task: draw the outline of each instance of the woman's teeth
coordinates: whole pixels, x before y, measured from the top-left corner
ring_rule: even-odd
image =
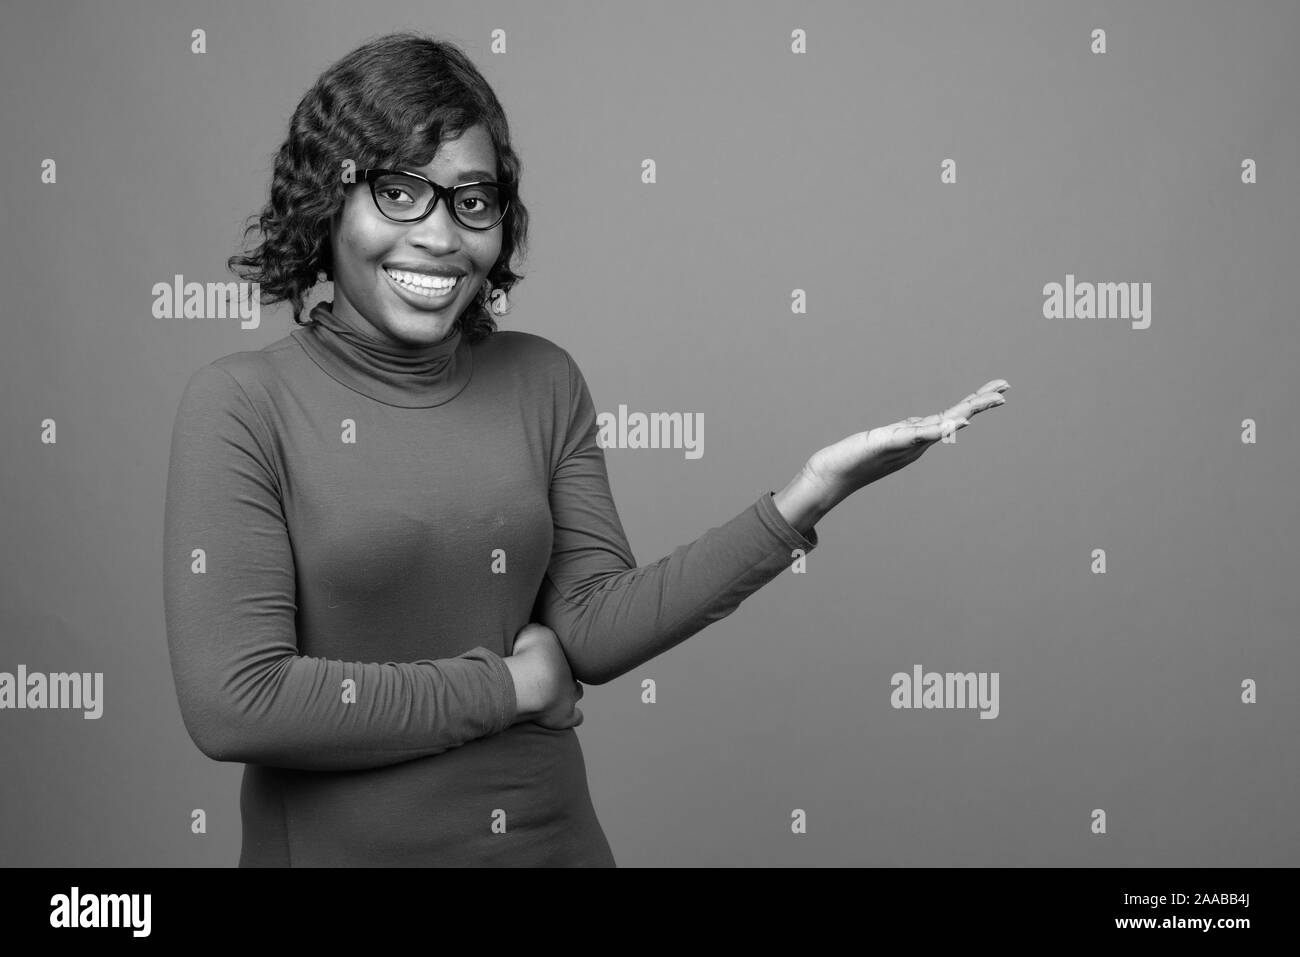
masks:
[[[447,294],[459,283],[460,277],[453,279],[446,279],[426,274],[386,269],[387,273],[401,286],[418,295],[422,295],[429,298],[437,298]]]

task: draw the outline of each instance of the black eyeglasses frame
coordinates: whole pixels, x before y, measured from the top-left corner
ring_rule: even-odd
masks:
[[[452,187],[442,186],[420,173],[400,168],[367,168],[359,171],[357,181],[367,183],[375,209],[392,222],[409,225],[423,221],[433,212],[439,201],[445,199],[454,221],[464,228],[475,231],[487,231],[495,228],[503,222],[516,195],[516,185],[510,182],[481,181],[459,184]],[[397,219],[385,212],[376,194],[376,182],[383,175],[399,174],[419,180],[429,185],[433,191],[433,198],[424,212],[417,217],[409,219]],[[455,198],[460,191],[480,186],[494,186],[499,190],[503,203],[500,219],[488,226],[479,226],[466,223],[460,218],[455,205]]]

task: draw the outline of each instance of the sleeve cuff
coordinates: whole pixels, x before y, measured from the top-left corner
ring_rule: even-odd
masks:
[[[759,516],[767,527],[790,548],[798,548],[807,552],[817,547],[819,540],[815,527],[810,529],[807,537],[794,528],[775,505],[773,491],[767,491],[760,496],[756,505]]]
[[[465,655],[475,657],[487,664],[497,687],[493,697],[497,704],[497,727],[493,733],[500,732],[511,726],[516,719],[518,706],[513,677],[502,657],[484,646],[477,646]]]

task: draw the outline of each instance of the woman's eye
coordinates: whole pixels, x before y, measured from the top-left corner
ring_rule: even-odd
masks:
[[[482,204],[484,201],[478,197],[467,197],[462,201],[462,205],[465,203],[478,203]],[[477,208],[466,210],[472,212],[477,211],[481,211],[482,207],[481,206]]]
[[[405,190],[395,187],[391,187],[380,190],[380,194],[382,199],[387,202],[413,202],[410,196]],[[400,197],[406,197],[404,200]]]

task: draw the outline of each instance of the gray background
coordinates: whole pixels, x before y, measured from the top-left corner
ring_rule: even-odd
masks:
[[[105,717],[87,722],[78,711],[0,711],[0,863],[15,865],[233,865],[238,858],[240,766],[205,759],[182,727],[167,657],[161,598],[161,535],[170,428],[184,382],[201,364],[282,338],[292,327],[287,308],[265,309],[257,331],[230,321],[153,319],[151,285],[172,280],[223,281],[245,217],[260,208],[292,107],[326,65],[375,34],[412,27],[461,44],[498,92],[512,125],[533,221],[531,253],[503,326],[542,334],[574,353],[599,408],[702,412],[706,451],[608,449],[613,489],[638,562],[649,563],[784,485],[812,452],[851,433],[945,407],[993,377],[1011,381],[1008,403],[900,472],[855,494],[822,521],[807,575],[784,573],[723,622],[584,698],[581,734],[594,803],[620,865],[1233,865],[1298,864],[1297,529],[1300,206],[1300,5],[1277,3],[275,3],[158,3],[5,3],[0,72],[3,113],[3,548],[0,670],[105,671]],[[890,708],[890,676],[919,662],[929,671],[1000,671],[1000,716]],[[1044,283],[1152,282],[1152,324],[1042,318]],[[790,315],[793,288],[808,290],[809,315]],[[39,443],[42,418],[58,420],[58,445]],[[1090,573],[1091,549],[1107,549],[1109,574]],[[788,52],[793,28],[808,30],[808,54]],[[1259,681],[1259,704],[1239,703],[1245,677]],[[491,29],[507,30],[508,54],[489,53]],[[1240,184],[1242,158],[1258,161],[1259,183]],[[640,183],[642,158],[658,161],[658,185]],[[208,834],[189,833],[194,807],[208,810]],[[644,677],[658,681],[658,705],[639,702]],[[1108,811],[1108,834],[1089,833],[1094,807]],[[1258,445],[1240,443],[1242,419],[1258,421]],[[1107,30],[1108,53],[1089,53],[1092,28]],[[794,807],[808,811],[807,835],[789,833]],[[958,183],[940,185],[939,163],[956,159]],[[58,184],[40,183],[43,158],[58,160]],[[207,30],[208,53],[189,52],[193,28]]]

